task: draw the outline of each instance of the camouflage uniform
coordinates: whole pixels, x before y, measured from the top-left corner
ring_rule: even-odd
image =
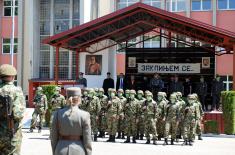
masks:
[[[171,94],[170,98],[170,102],[168,104],[166,108],[165,119],[166,122],[165,127],[165,134],[164,132],[165,136],[164,135],[165,139],[165,143],[163,144],[168,144],[167,139],[168,141],[169,134],[171,131],[171,144],[174,145],[174,141],[176,138],[177,131],[179,118],[180,117],[179,108],[177,101],[177,97],[176,94]]]
[[[106,114],[108,101],[108,97],[105,95],[104,94],[104,89],[102,88],[100,88],[98,93],[99,95],[98,97],[100,101],[101,109],[99,115],[99,129],[100,135],[97,137],[103,137],[105,136],[105,132],[107,129],[107,119]]]
[[[158,92],[158,96],[157,99],[158,97],[157,105],[160,112],[159,117],[159,119],[157,121],[157,126],[158,140],[162,140],[160,139],[164,137],[165,123],[164,116],[165,118],[166,108],[169,101],[166,98],[166,93],[164,92]]]
[[[176,92],[177,99],[177,103],[179,107],[179,111],[181,115],[182,114],[186,105],[185,101],[182,99],[182,93],[180,92]],[[177,139],[180,138],[181,138],[181,136],[183,129],[183,121],[182,123],[180,119],[179,122],[177,132]]]
[[[36,95],[35,95],[33,103],[35,107],[34,111],[32,115],[31,125],[30,128],[30,132],[33,132],[33,129],[35,129],[37,121],[37,117],[39,116],[39,123],[38,132],[41,132],[41,129],[43,125],[43,120],[46,112],[48,108],[47,98],[45,94],[44,96],[43,92],[42,87],[38,87],[36,93]]]
[[[141,108],[139,108],[138,112],[139,114],[139,121],[137,125],[137,135],[136,139],[144,140],[143,139],[144,134],[145,130],[144,132],[145,128],[144,116],[143,109]],[[137,103],[139,103],[139,107],[144,107],[143,106],[146,100],[143,96],[144,96],[144,94],[142,90],[138,90],[137,94],[137,98],[139,102]]]
[[[120,100],[121,107],[120,112],[120,116],[118,122],[118,128],[117,126],[118,130],[118,134],[117,138],[120,138],[124,139],[124,131],[125,125],[123,119],[124,121],[124,113],[123,108],[127,101],[127,100],[123,95],[124,92],[123,89],[118,89],[118,97]]]
[[[94,141],[97,141],[98,125],[98,116],[100,112],[101,108],[100,102],[98,97],[95,96],[95,92],[94,89],[90,89],[88,96],[88,100],[87,103],[89,104],[87,104],[85,109],[90,113],[91,121],[91,128],[94,135]]]
[[[51,107],[52,105],[51,112],[51,119],[50,119],[52,123],[54,113],[59,109],[61,109],[66,105],[66,101],[64,96],[60,94],[61,89],[60,87],[56,87],[56,91],[54,95],[52,96],[51,101]]]
[[[116,91],[117,90],[114,89],[110,90],[111,95],[111,99],[108,101],[107,112],[107,119],[108,127],[109,139],[106,141],[111,142],[115,142],[115,137],[117,130],[118,121],[119,115],[121,111],[121,105],[120,100],[119,98],[115,96],[116,92]]]
[[[14,76],[16,75],[16,71],[14,67],[10,65],[4,65],[0,66],[0,76],[3,81],[0,85],[0,94],[2,97],[7,96],[9,96],[11,100],[12,111],[13,121],[14,119],[13,125],[11,121],[11,124],[14,129],[12,133],[12,130],[8,128],[7,118],[7,114],[5,109],[4,108],[3,103],[0,102],[0,151],[1,149],[0,154],[5,155],[11,154],[12,155],[20,155],[20,151],[22,139],[22,129],[21,131],[22,125],[22,120],[24,115],[25,107],[25,99],[22,91],[20,87],[16,87],[13,83],[13,80],[12,82],[8,82],[4,80],[4,76],[6,77],[10,76]]]
[[[159,118],[159,114],[160,114],[159,110],[158,110],[156,102],[153,99],[153,94],[151,92],[147,92],[149,93],[146,93],[146,100],[143,105],[142,110],[143,108],[145,127],[145,135],[147,139],[147,140],[146,144],[150,144],[150,134],[152,134],[153,144],[156,144],[156,138],[157,134],[156,125],[157,118]]]
[[[136,143],[137,126],[139,115],[138,117],[138,112],[139,106],[138,101],[135,97],[136,92],[134,91],[136,90],[130,90],[130,97],[127,101],[127,102],[124,107],[125,119],[124,117],[125,123],[125,135],[127,135],[127,141],[126,139],[125,143],[129,143],[130,141],[130,136],[133,136],[133,143]]]
[[[192,145],[193,138],[195,133],[196,117],[197,113],[196,108],[196,106],[194,105],[196,101],[194,96],[192,95],[188,95],[188,103],[189,103],[184,109],[182,115],[184,116],[181,118],[183,123],[183,133],[184,143],[186,146],[189,142],[189,145]]]
[[[200,102],[197,94],[192,94],[195,96],[196,100],[194,104],[194,105],[196,108],[196,115],[197,113],[196,118],[196,133],[198,136],[198,140],[202,140],[202,136],[201,138],[202,132],[201,125],[201,121],[204,115],[204,114],[201,103]]]
[[[89,99],[88,101],[88,93],[90,89],[88,88],[84,88],[83,91],[83,93],[81,101],[82,102],[79,106],[80,109],[87,111],[87,107]]]

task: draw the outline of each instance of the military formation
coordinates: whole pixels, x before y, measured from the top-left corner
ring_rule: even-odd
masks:
[[[199,140],[202,140],[201,133],[201,121],[203,117],[203,112],[201,104],[198,98],[197,94],[189,94],[185,101],[182,98],[182,93],[178,92],[172,93],[169,97],[169,102],[165,92],[158,92],[155,101],[152,92],[139,90],[137,92],[134,90],[128,90],[118,89],[118,91],[112,88],[108,88],[108,96],[104,95],[104,91],[103,88],[86,88],[83,90],[82,103],[79,108],[90,113],[93,139],[96,142],[98,138],[104,138],[107,133],[109,135],[107,142],[115,142],[115,139],[125,139],[124,143],[137,143],[137,140],[142,140],[146,136],[146,145],[151,143],[156,144],[158,140],[164,140],[164,146],[169,144],[173,145],[181,139],[184,141],[182,145],[193,145],[196,134]]]

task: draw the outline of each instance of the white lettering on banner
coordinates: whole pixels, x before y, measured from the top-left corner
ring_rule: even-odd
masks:
[[[177,64],[177,63],[172,64],[162,63],[138,63],[138,73],[171,73],[200,73],[200,63],[181,63]]]

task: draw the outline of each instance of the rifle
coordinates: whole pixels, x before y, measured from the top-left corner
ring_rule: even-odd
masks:
[[[0,103],[1,107],[0,105],[1,117],[2,117],[7,120],[7,127],[10,132],[10,134],[11,138],[12,138],[15,132],[14,124],[13,115],[13,106],[12,102],[11,97],[7,95],[8,96],[4,96],[0,95]]]

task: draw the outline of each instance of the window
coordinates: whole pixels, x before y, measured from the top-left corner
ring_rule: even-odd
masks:
[[[144,36],[144,40],[147,40],[145,41],[144,42],[144,48],[156,48],[160,47],[160,37],[157,37],[159,36],[150,39],[150,37],[153,37],[151,36]]]
[[[11,40],[12,39],[6,38],[5,37],[2,41],[2,53],[5,54],[10,54]],[[14,53],[17,53],[18,41],[18,40],[16,37],[14,40]]]
[[[139,0],[117,0],[117,9],[121,9],[129,6],[135,3],[139,2]]]
[[[235,9],[235,0],[218,0],[218,9],[222,10],[226,10]]]
[[[153,6],[159,8],[161,8],[161,0],[143,0],[143,3]]]
[[[191,7],[193,11],[198,11],[207,10],[211,10],[211,0],[192,0],[192,7]]]
[[[12,16],[13,12],[13,0],[4,0],[3,10],[4,16]],[[18,13],[18,0],[15,0],[15,14],[17,17]]]
[[[186,5],[185,0],[167,0],[167,2],[166,6],[168,11],[175,12],[185,11],[186,9]]]

